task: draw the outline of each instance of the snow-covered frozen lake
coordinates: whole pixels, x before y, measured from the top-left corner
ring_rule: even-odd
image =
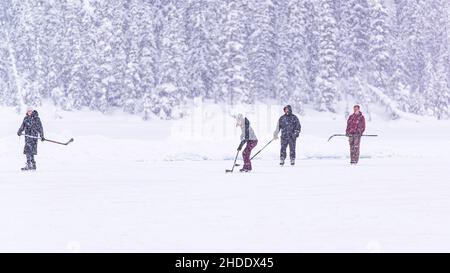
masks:
[[[368,133],[380,133],[379,139],[363,139],[362,158],[358,166],[349,166],[347,156],[348,147],[345,139],[326,140],[331,133],[341,133],[346,121],[342,118],[317,114],[300,117],[304,130],[298,146],[299,159],[296,166],[278,167],[278,143],[271,144],[254,163],[254,172],[247,174],[225,174],[225,170],[231,167],[238,135],[237,131],[215,140],[205,136],[203,140],[180,132],[176,122],[143,122],[134,117],[110,117],[89,113],[62,113],[63,119],[55,119],[51,113],[41,113],[47,138],[65,139],[74,136],[75,142],[67,147],[39,143],[38,172],[25,173],[18,171],[23,164],[22,145],[15,133],[22,117],[2,108],[0,126],[0,251],[73,251],[90,252],[94,251],[235,252],[313,252],[424,251],[450,251],[450,177],[448,167],[450,160],[450,121],[385,121],[380,118],[368,123]],[[257,151],[271,135],[262,125],[256,128],[260,141]]]

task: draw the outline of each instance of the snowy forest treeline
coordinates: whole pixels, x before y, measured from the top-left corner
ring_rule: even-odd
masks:
[[[292,103],[297,110],[307,104],[321,111],[335,111],[339,101],[357,102],[367,106],[373,103],[384,105],[394,118],[399,111],[448,118],[450,76],[448,0],[225,0],[221,1],[201,0],[1,0],[0,8],[0,105],[15,106],[22,110],[25,105],[39,106],[46,99],[66,110],[74,110],[86,107],[103,112],[118,108],[148,118],[154,115],[167,119],[179,117],[183,112],[183,107],[195,98],[226,104],[252,103]]]

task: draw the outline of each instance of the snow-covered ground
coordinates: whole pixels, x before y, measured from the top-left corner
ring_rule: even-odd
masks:
[[[23,117],[7,107],[0,110],[0,251],[101,251],[230,252],[375,251],[450,251],[450,174],[448,167],[450,160],[450,122],[421,118],[392,121],[385,120],[382,114],[374,115],[368,124],[366,133],[380,134],[379,138],[365,138],[362,143],[362,158],[358,166],[348,166],[348,144],[342,137],[326,142],[330,134],[344,132],[345,116],[308,111],[300,118],[303,130],[298,146],[298,161],[295,167],[278,167],[279,142],[273,143],[254,162],[254,172],[247,174],[225,174],[225,170],[231,167],[240,132],[235,128],[231,117],[222,113],[220,108],[203,109],[180,121],[143,121],[136,117],[120,114],[105,115],[87,112],[57,112],[49,106],[40,112],[47,138],[64,141],[74,136],[75,142],[66,147],[47,143],[39,143],[38,172],[24,173],[18,170],[24,165],[23,142],[15,134]],[[281,113],[278,108],[261,107],[246,110],[260,140],[257,150],[270,140],[277,118]]]

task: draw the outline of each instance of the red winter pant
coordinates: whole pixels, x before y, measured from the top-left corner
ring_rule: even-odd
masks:
[[[350,153],[351,163],[358,163],[360,154],[360,144],[361,136],[357,135],[353,136],[350,136],[349,139],[350,149]]]
[[[248,141],[246,146],[243,152],[244,165],[243,168],[247,170],[252,170],[252,167],[250,159],[251,152],[254,147],[256,147],[256,146],[258,142],[257,140],[252,140]]]

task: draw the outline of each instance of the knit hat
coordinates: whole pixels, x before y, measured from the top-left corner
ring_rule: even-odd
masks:
[[[235,116],[236,122],[237,127],[239,125],[245,124],[244,123],[245,119],[243,115],[240,113],[239,114]]]
[[[27,112],[33,111],[35,109],[31,106],[28,106],[27,108]]]

